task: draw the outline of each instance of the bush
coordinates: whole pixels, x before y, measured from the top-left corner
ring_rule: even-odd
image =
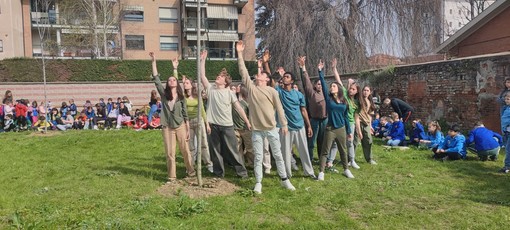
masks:
[[[48,82],[64,82],[68,81],[75,82],[100,81],[148,81],[151,73],[151,64],[149,60],[74,60],[52,59],[46,61],[46,73]],[[0,82],[43,82],[42,65],[42,59],[18,58],[0,60]],[[234,80],[240,80],[237,61],[206,61],[206,76],[210,79],[214,79],[222,68],[226,68]],[[196,60],[181,60],[179,64],[179,74],[187,76],[196,79]],[[157,61],[159,73],[165,79],[172,75],[172,67],[171,61]],[[256,62],[250,61],[246,65],[250,74],[254,74],[258,71]]]

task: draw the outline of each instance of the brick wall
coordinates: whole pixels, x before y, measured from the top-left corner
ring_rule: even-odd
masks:
[[[438,120],[445,120],[448,124],[457,123],[466,131],[471,129],[475,121],[482,120],[487,127],[496,131],[500,131],[500,105],[495,101],[503,89],[504,79],[510,76],[510,53],[474,58],[468,58],[397,67],[393,75],[376,78],[361,78],[354,74],[341,76],[345,80],[349,77],[358,79],[362,84],[367,83],[371,84],[381,97],[396,97],[406,101],[416,109],[416,117],[423,121]]]

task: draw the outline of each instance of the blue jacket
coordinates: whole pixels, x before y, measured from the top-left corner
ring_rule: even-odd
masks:
[[[507,131],[507,127],[510,126],[510,106],[506,105],[502,107],[501,124],[501,132],[504,133]]]
[[[373,132],[379,132],[380,128],[380,121],[379,119],[375,119],[373,120],[371,125],[373,130],[375,131]]]
[[[430,148],[435,148],[439,146],[443,143],[444,139],[445,139],[442,132],[438,131],[437,130],[435,134],[431,133],[427,133],[425,136],[424,140],[432,141],[426,146]]]
[[[414,140],[416,138],[420,139],[418,140],[425,139],[425,133],[424,128],[418,121],[416,124],[415,122],[415,127],[413,128],[413,132],[411,138],[411,140]]]
[[[459,133],[456,136],[452,137],[449,135],[447,135],[444,141],[440,146],[438,149],[442,149],[446,152],[456,152],[460,154],[463,159],[466,157],[465,138],[465,136]]]
[[[404,141],[405,139],[405,135],[404,124],[402,123],[403,122],[399,120],[393,122],[390,134],[387,136],[392,136],[390,137],[394,140],[399,140]]]
[[[503,145],[503,143],[502,136],[484,127],[477,127],[470,132],[468,140],[466,140],[466,146],[468,146],[473,143],[475,144],[475,149],[478,151],[482,151],[494,149],[498,147]]]

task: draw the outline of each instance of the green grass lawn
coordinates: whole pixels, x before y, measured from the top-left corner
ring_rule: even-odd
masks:
[[[510,175],[498,174],[497,170],[502,166],[504,153],[497,162],[479,162],[472,155],[467,161],[441,162],[431,160],[429,151],[412,149],[405,151],[385,151],[378,142],[373,149],[378,165],[363,164],[361,149],[358,149],[358,160],[361,170],[351,170],[356,178],[351,181],[339,174],[327,174],[324,182],[313,181],[298,172],[291,180],[297,190],[293,192],[281,188],[276,174],[264,178],[262,195],[255,195],[250,191],[254,184],[253,171],[249,180],[243,180],[236,178],[229,168],[226,179],[242,188],[239,192],[226,196],[201,199],[191,199],[183,195],[176,197],[163,197],[155,191],[165,183],[167,172],[161,135],[159,131],[135,132],[131,130],[116,131],[72,131],[43,136],[26,133],[0,133],[0,229],[77,229],[322,229],[506,229],[510,222]],[[177,172],[179,177],[185,177],[183,161],[179,155]]]

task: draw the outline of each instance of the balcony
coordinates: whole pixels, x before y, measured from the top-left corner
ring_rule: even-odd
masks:
[[[248,0],[234,0],[233,3],[235,5],[239,8],[241,8],[248,3]]]
[[[224,32],[231,33],[238,30],[238,20],[234,19],[221,19],[205,18],[201,18],[201,31],[208,30],[206,31],[217,32],[221,33]],[[183,18],[184,26],[184,32],[197,32],[198,19],[194,17],[189,18]]]
[[[183,3],[185,6],[186,7],[195,7],[195,9],[198,5],[198,0],[184,0]],[[202,7],[206,7],[207,5],[207,0],[200,0],[201,6]]]
[[[232,48],[217,48],[205,47],[205,48],[208,52],[208,58],[211,60],[236,60],[235,56],[235,50]],[[183,50],[182,55],[184,59],[196,59],[197,57],[196,46],[185,46],[187,47],[183,47]]]

